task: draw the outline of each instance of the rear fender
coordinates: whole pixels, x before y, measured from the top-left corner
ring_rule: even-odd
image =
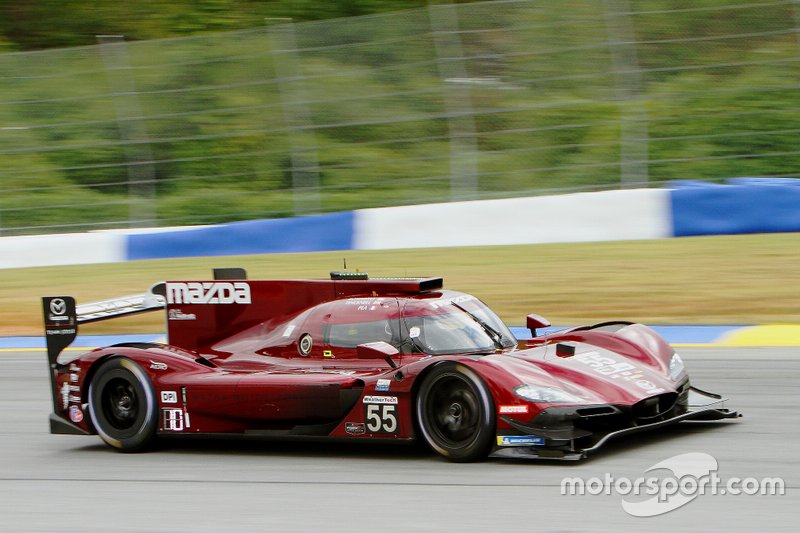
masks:
[[[203,363],[197,362],[197,355],[157,344],[146,347],[135,347],[120,345],[92,351],[84,354],[64,365],[57,378],[59,387],[67,386],[80,387],[80,407],[85,416],[79,416],[77,422],[70,412],[71,406],[58,405],[56,412],[60,417],[70,420],[78,427],[92,434],[96,433],[91,424],[90,417],[86,416],[86,407],[89,401],[89,389],[98,369],[107,361],[116,357],[128,358],[140,366],[149,377],[157,397],[161,398],[161,392],[167,390],[176,391],[176,384],[181,381],[175,377],[193,373],[214,373],[214,369]],[[77,401],[68,403],[77,405]]]

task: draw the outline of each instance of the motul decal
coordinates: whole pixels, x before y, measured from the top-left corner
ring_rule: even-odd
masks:
[[[528,405],[500,405],[499,408],[499,414],[526,414],[530,411]]]
[[[168,304],[251,304],[251,298],[250,285],[245,282],[176,282],[167,284],[166,294]]]

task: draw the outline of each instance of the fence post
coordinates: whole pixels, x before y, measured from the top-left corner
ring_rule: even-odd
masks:
[[[271,42],[272,58],[287,127],[287,134],[290,147],[290,155],[294,211],[295,216],[320,211],[320,185],[319,168],[316,141],[303,78],[300,73],[297,42],[294,25],[291,19],[266,19],[268,26],[267,30]],[[277,21],[280,24],[269,24]],[[307,143],[309,137],[313,140]]]
[[[630,5],[628,0],[604,0],[608,42],[615,79],[617,97],[620,108],[620,188],[632,187],[638,183],[649,183],[648,154],[648,126],[647,113],[642,96],[642,87],[641,74],[639,70],[634,31],[630,16]]]
[[[153,161],[153,155],[138,98],[134,80],[131,75],[126,43],[122,35],[97,35],[99,48],[104,64],[109,85],[112,91],[112,100],[121,140],[123,141],[127,164],[129,207],[128,219],[130,227],[149,226],[157,225],[156,202],[156,177]]]
[[[451,201],[478,198],[478,150],[470,87],[467,81],[468,76],[464,63],[464,55],[460,36],[458,32],[459,26],[457,6],[451,3],[436,5],[429,2],[428,9],[438,70],[441,77],[450,137]]]
[[[799,46],[800,44],[800,0],[792,0],[792,9],[794,22],[795,38]]]

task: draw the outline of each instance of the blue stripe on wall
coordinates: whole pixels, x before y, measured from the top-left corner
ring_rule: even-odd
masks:
[[[354,212],[337,213],[291,218],[247,221],[194,229],[145,234],[128,235],[127,260],[202,256],[236,255],[344,250],[352,249]]]
[[[800,180],[750,178],[746,179],[731,180],[731,184],[714,184],[698,182],[677,182],[672,184],[671,198],[673,222],[673,235],[677,237],[707,235],[788,232],[800,232]]]

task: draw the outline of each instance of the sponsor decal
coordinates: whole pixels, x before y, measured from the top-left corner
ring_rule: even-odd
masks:
[[[417,338],[420,336],[421,332],[419,327],[414,326],[410,328],[409,333],[409,337],[413,339],[413,338]]]
[[[647,380],[642,379],[635,381],[635,385],[644,390],[653,393],[659,393],[664,392],[664,388],[659,388],[653,383]]]
[[[435,309],[446,306],[454,304],[458,304],[470,301],[476,300],[475,296],[467,295],[462,295],[447,299],[442,299],[435,301],[430,302],[430,305]]]
[[[251,299],[250,285],[245,282],[174,282],[167,284],[166,292],[168,304],[251,304]]]
[[[61,387],[60,392],[62,400],[63,409],[67,409],[69,405],[70,385],[66,382],[64,382]]]
[[[298,349],[299,353],[303,356],[308,356],[313,348],[313,340],[310,334],[306,333],[300,337],[298,344]]]
[[[307,369],[302,369],[297,371],[304,374],[320,374],[343,375],[353,375],[357,373],[355,370],[349,370],[327,369],[318,369],[311,368]]]
[[[82,422],[84,417],[82,411],[80,407],[76,405],[72,405],[69,409],[69,414],[70,420],[74,423],[78,423]]]
[[[363,400],[364,408],[364,419],[367,432],[373,434],[394,434],[399,431],[398,414],[398,398],[395,396],[365,396]]]
[[[390,390],[391,380],[389,379],[379,379],[376,384],[375,390],[378,392],[386,392]]]
[[[635,366],[626,362],[621,362],[611,357],[603,356],[596,352],[587,352],[574,355],[574,360],[592,368],[598,373],[606,376],[612,379],[616,379],[621,376],[623,372],[628,372],[635,369]]]
[[[363,403],[368,404],[390,404],[394,405],[398,404],[398,398],[395,396],[365,396],[363,399]]]
[[[80,389],[78,385],[72,385],[78,383],[80,379],[79,375],[80,371],[80,367],[72,363],[69,368],[70,373],[68,378],[70,383],[69,387],[69,391],[74,392],[78,392]]]
[[[81,404],[82,402],[81,397],[76,395],[69,395],[69,403],[74,403]]]
[[[163,429],[166,431],[183,431],[184,427],[184,412],[182,409],[174,408],[166,408],[162,409],[163,421]]]
[[[331,350],[324,350],[323,353],[323,357],[330,358],[334,357],[333,356],[333,354]]]
[[[286,328],[283,334],[281,335],[284,337],[289,337],[294,330],[297,329],[295,325],[289,324]]]
[[[369,299],[357,298],[355,299],[349,299],[345,301],[345,305],[352,305],[357,306],[356,311],[372,311],[376,310],[378,306],[382,304],[382,299],[378,298]]]
[[[46,335],[54,336],[57,335],[71,335],[76,333],[76,328],[64,328],[60,329],[46,329]]]
[[[196,320],[196,315],[192,313],[185,313],[179,309],[170,309],[168,313],[168,320],[183,321],[187,321]]]
[[[345,426],[345,430],[347,434],[354,435],[362,435],[366,433],[365,424],[363,423],[347,422]]]
[[[55,298],[50,301],[49,306],[50,313],[48,319],[55,322],[62,321],[68,321],[69,317],[65,314],[67,310],[67,306],[65,301],[60,298]]]
[[[497,446],[523,446],[544,445],[545,443],[543,437],[530,435],[522,436],[503,436],[497,435]]]
[[[643,372],[631,364],[623,361],[619,361],[611,357],[603,356],[596,352],[588,352],[577,354],[573,359],[591,368],[596,372],[611,379],[616,379],[631,382],[638,387],[653,394],[665,392],[665,389],[657,387],[654,383],[645,379]]]
[[[150,364],[149,368],[155,370],[166,370],[168,369],[168,365],[166,363],[150,360]]]
[[[161,391],[161,399],[162,403],[166,403],[171,404],[178,403],[178,396],[176,391]]]
[[[499,408],[499,414],[528,414],[529,410],[529,405],[501,405]]]

